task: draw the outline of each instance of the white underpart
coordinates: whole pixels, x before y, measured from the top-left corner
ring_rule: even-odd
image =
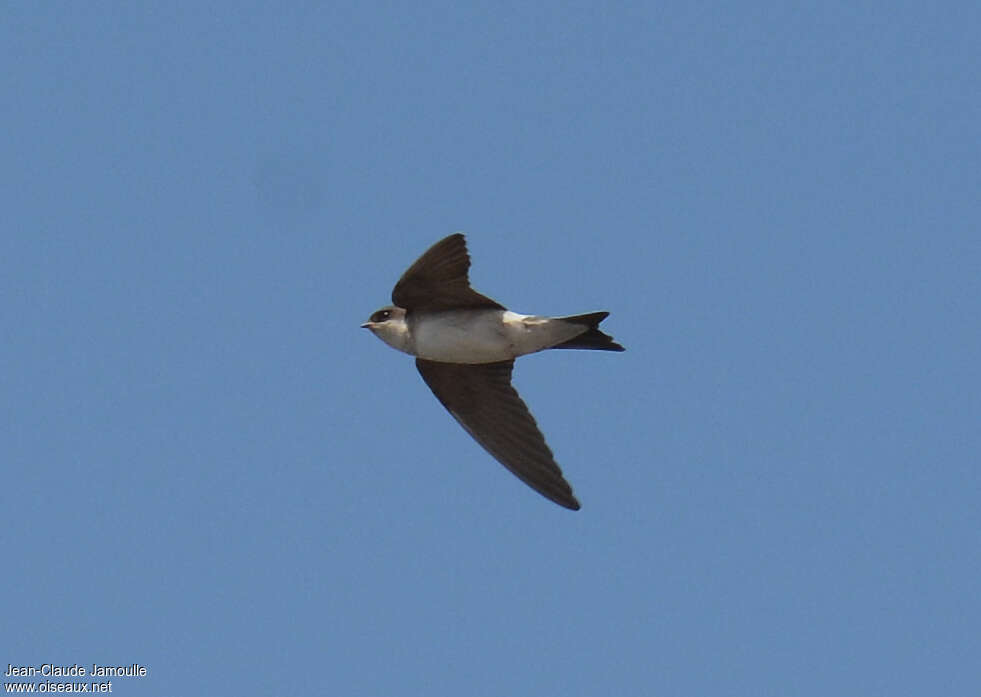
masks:
[[[477,364],[508,360],[518,356],[539,351],[563,342],[584,332],[584,327],[559,320],[498,310],[465,310],[444,312],[415,319],[411,327],[412,340],[404,347],[388,342],[396,348],[429,360],[445,362]]]

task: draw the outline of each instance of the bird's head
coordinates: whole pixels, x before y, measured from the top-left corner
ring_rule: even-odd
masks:
[[[378,310],[371,315],[368,322],[361,324],[362,328],[368,329],[384,342],[400,351],[408,352],[409,333],[405,309],[394,306],[387,306]]]

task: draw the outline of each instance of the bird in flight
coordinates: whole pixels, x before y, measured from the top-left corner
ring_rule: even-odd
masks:
[[[389,346],[416,357],[417,369],[438,400],[482,447],[521,480],[547,498],[568,509],[578,510],[580,506],[529,410],[510,383],[515,357],[548,349],[581,349],[624,351],[623,347],[598,328],[609,312],[597,312],[560,318],[518,314],[470,288],[468,276],[470,261],[464,236],[458,232],[434,244],[404,273],[392,291],[392,305],[377,310],[363,325]]]

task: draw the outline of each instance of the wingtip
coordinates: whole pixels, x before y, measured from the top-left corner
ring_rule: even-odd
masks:
[[[580,510],[581,506],[578,500],[574,496],[570,495],[567,497],[558,497],[548,496],[552,501],[560,506],[569,510],[576,511]]]

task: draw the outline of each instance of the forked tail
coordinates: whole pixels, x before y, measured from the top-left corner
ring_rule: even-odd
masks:
[[[599,330],[599,325],[610,313],[603,311],[574,316],[555,318],[566,322],[581,325],[586,328],[584,333],[558,345],[550,347],[556,349],[580,349],[618,351],[625,351],[624,347],[614,341],[612,337]]]

